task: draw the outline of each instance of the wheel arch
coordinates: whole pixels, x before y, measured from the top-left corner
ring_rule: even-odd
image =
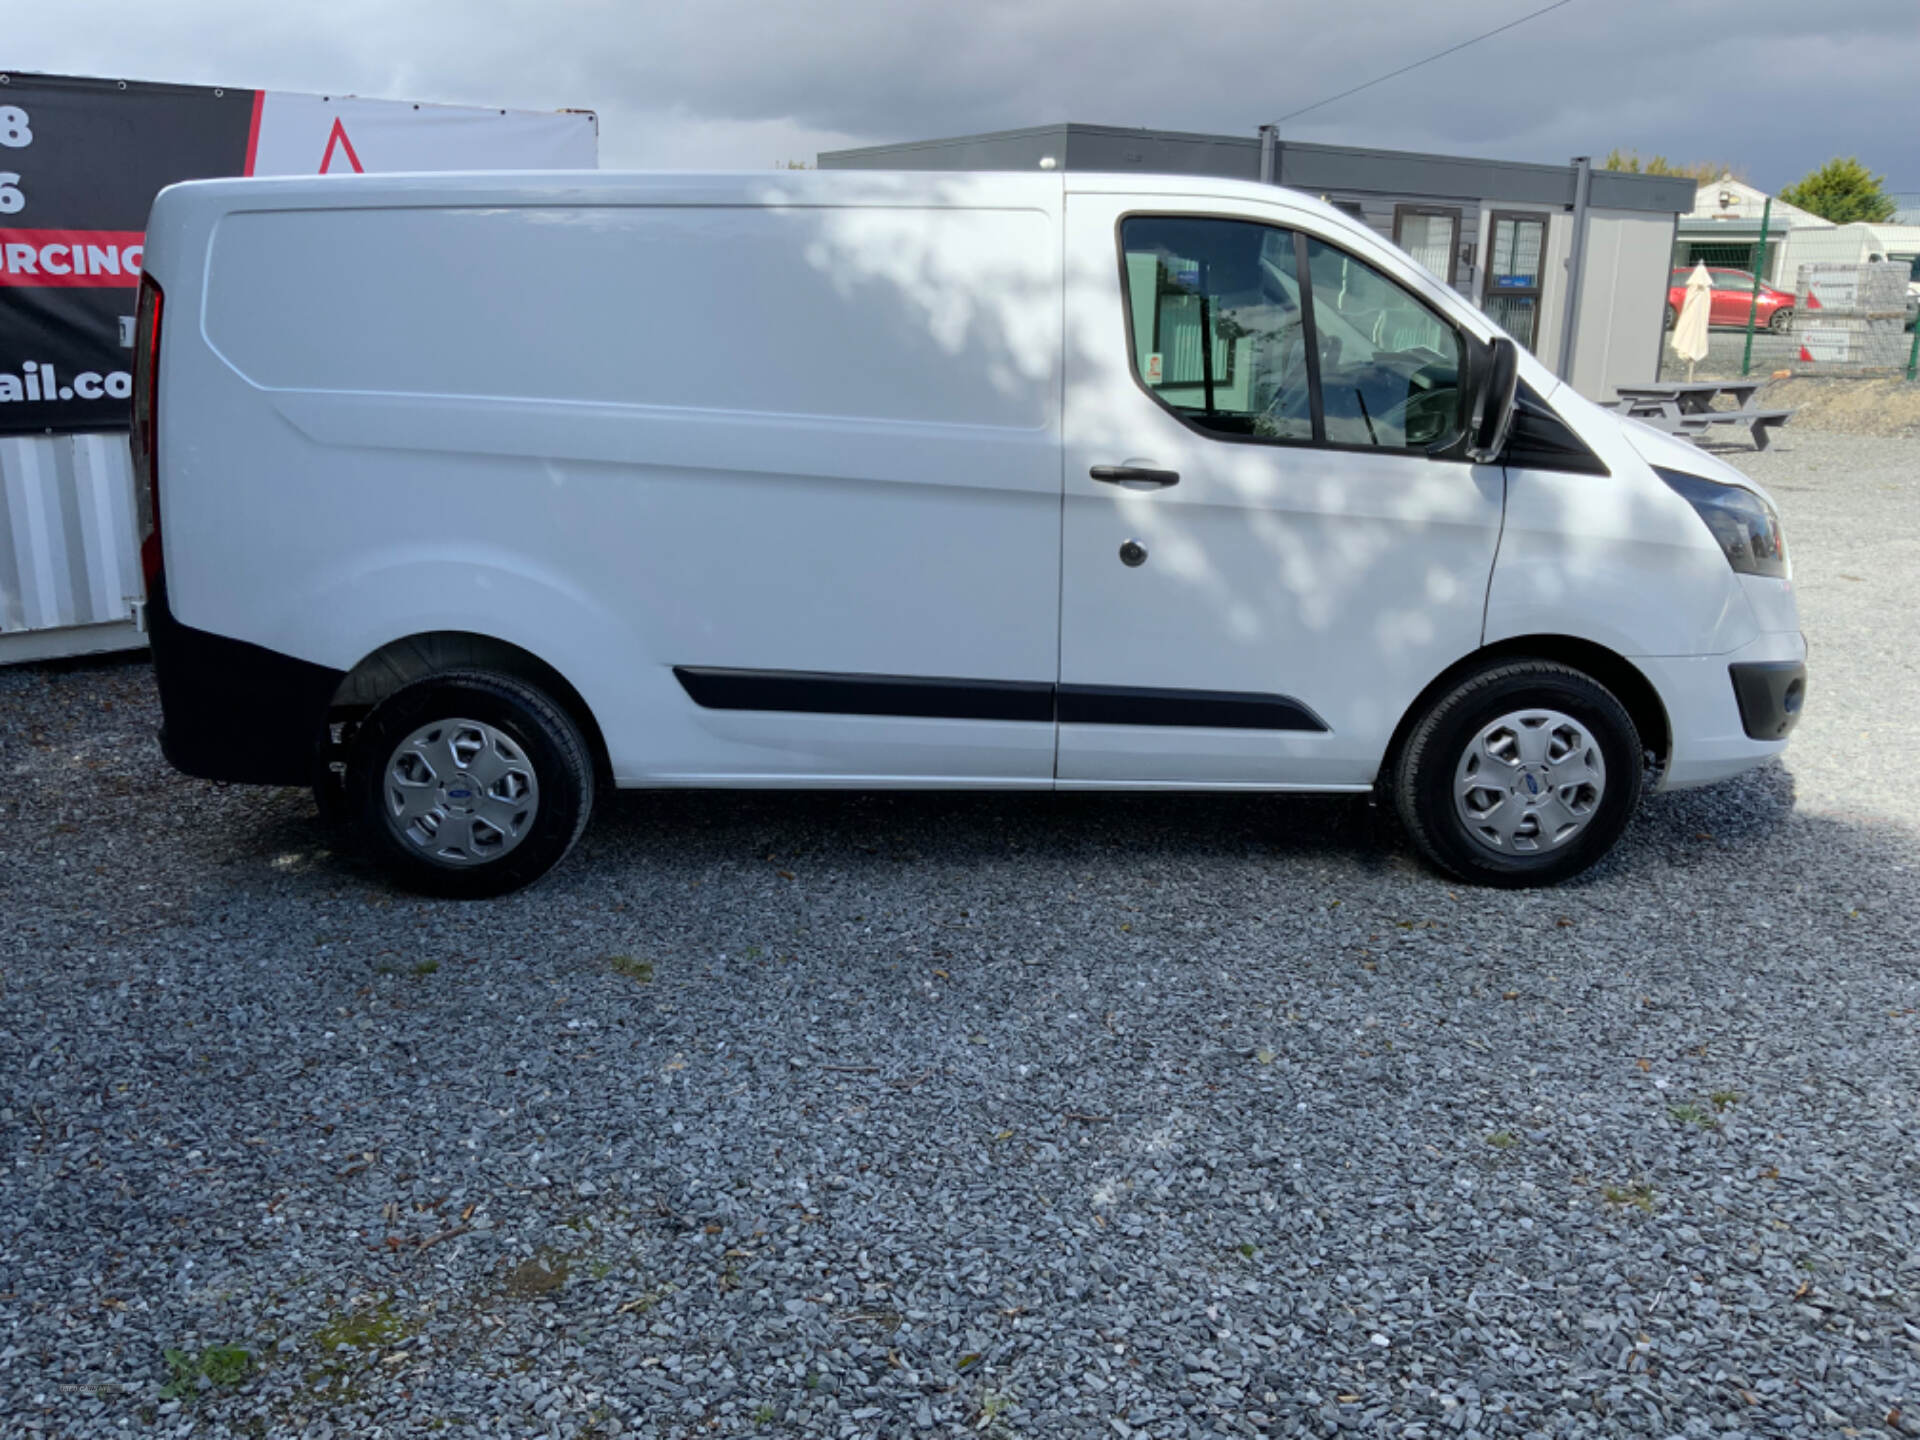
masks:
[[[431,631],[392,640],[364,657],[346,673],[334,693],[328,709],[328,724],[353,725],[381,701],[404,686],[438,673],[462,670],[486,670],[508,675],[541,689],[578,725],[593,761],[596,783],[611,784],[609,751],[597,719],[579,690],[555,666],[516,644],[483,634],[457,631]]]
[[[1630,716],[1656,771],[1663,770],[1672,755],[1671,721],[1655,687],[1632,662],[1611,649],[1591,641],[1565,635],[1541,634],[1509,637],[1474,650],[1435,677],[1408,706],[1394,730],[1375,781],[1384,784],[1393,773],[1410,732],[1433,702],[1472,672],[1517,659],[1535,659],[1567,665],[1592,677],[1615,695]]]

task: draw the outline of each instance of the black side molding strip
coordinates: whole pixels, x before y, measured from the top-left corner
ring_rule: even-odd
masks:
[[[676,678],[696,705],[709,709],[980,720],[1217,728],[1326,732],[1329,727],[1305,705],[1288,697],[1256,693],[1054,684],[1031,682],[675,666]]]
[[[985,720],[1050,722],[1053,718],[1053,685],[1045,683],[677,666],[673,671],[687,693],[700,707],[714,709]]]
[[[1326,732],[1329,727],[1306,706],[1289,697],[1261,693],[1076,685],[1062,685],[1058,688],[1057,715],[1061,723],[1244,729]]]

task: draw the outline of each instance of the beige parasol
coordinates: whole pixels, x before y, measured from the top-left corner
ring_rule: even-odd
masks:
[[[1695,364],[1708,355],[1712,279],[1704,264],[1697,264],[1686,283],[1684,299],[1669,342],[1675,353],[1688,362],[1688,379],[1692,380]]]

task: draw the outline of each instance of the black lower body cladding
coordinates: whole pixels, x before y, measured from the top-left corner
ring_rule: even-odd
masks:
[[[1796,725],[1802,712],[1806,688],[1806,666],[1802,661],[1772,661],[1729,665],[1729,670],[1745,733],[1749,738],[1757,740],[1784,740]]]
[[[231,782],[305,786],[314,780],[329,706],[345,673],[249,643],[182,625],[171,614],[163,580],[148,597],[147,617],[163,716],[160,738],[164,757],[181,772],[201,778]]]

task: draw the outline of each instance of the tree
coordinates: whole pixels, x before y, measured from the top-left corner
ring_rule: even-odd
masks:
[[[1879,222],[1891,219],[1898,206],[1884,191],[1885,177],[1874,175],[1854,157],[1832,159],[1780,193],[1782,200],[1838,224],[1860,221]]]
[[[1602,164],[1604,170],[1689,178],[1700,184],[1709,184],[1725,175],[1742,176],[1741,168],[1710,161],[1676,162],[1657,154],[1645,160],[1635,151],[1625,151],[1615,148],[1609,152]]]

